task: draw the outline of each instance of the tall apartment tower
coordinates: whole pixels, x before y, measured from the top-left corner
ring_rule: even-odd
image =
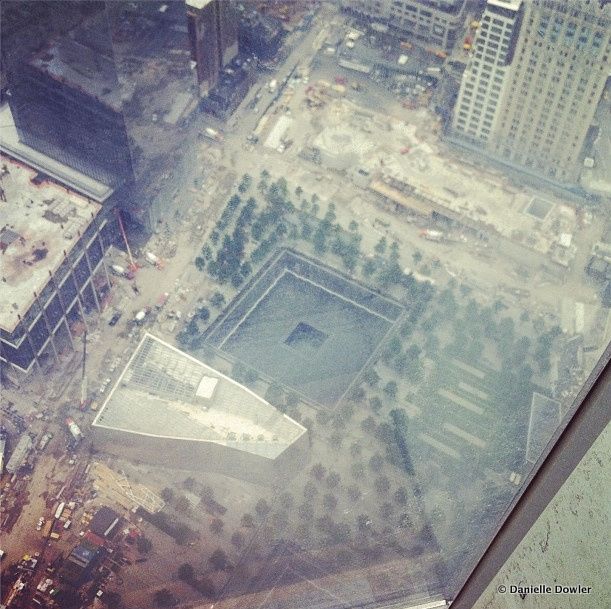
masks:
[[[464,25],[466,0],[341,0],[341,5],[344,10],[370,20],[378,20],[387,25],[399,34],[406,34],[420,40],[426,44],[449,50],[453,47]]]
[[[573,183],[578,179],[586,138],[611,68],[611,5],[602,5],[599,0],[488,0],[461,85],[453,117],[452,130],[454,135],[486,149],[492,156],[509,164],[560,182]]]
[[[186,0],[189,38],[191,47],[191,56],[196,65],[196,72],[201,96],[205,96],[216,86],[221,71],[238,53],[238,29],[237,18],[233,4],[230,0]]]

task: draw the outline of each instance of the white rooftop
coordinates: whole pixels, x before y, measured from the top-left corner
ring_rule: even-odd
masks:
[[[306,432],[305,428],[277,410],[270,404],[247,388],[196,359],[152,335],[146,333],[93,422],[93,426],[131,433],[188,441],[204,441],[213,442],[268,458],[274,459]]]
[[[522,3],[522,0],[488,0],[487,4],[490,5],[507,9],[514,11],[518,11]]]
[[[198,9],[202,9],[213,1],[214,0],[186,0],[187,7],[188,6]]]
[[[37,172],[5,155],[1,155],[0,180],[0,236],[1,259],[0,266],[0,327],[9,332],[13,331],[18,322],[18,315],[24,316],[34,302],[34,292],[40,293],[49,280],[49,273],[54,274],[64,259],[64,251],[69,252],[78,243],[79,233],[83,233],[101,209],[101,206],[53,182],[45,181],[35,184],[31,180],[37,176]]]

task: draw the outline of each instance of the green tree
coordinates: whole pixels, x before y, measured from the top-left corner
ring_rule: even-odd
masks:
[[[349,230],[352,232],[356,232],[358,229],[358,224],[356,221],[352,220],[349,224]]]
[[[182,495],[176,498],[175,508],[178,512],[183,513],[189,514],[191,510],[191,504],[187,497]]]
[[[520,317],[520,321],[524,323],[529,321],[530,319],[530,315],[528,311],[526,310],[525,310],[521,313]]]
[[[311,469],[311,475],[315,478],[320,481],[325,477],[326,473],[326,468],[320,463],[316,463]]]
[[[374,251],[378,254],[383,256],[386,251],[387,245],[386,238],[382,237],[378,242],[374,248]]]
[[[389,399],[394,400],[396,399],[398,391],[397,383],[394,381],[390,381],[386,383],[383,389],[384,393]]]
[[[402,506],[406,505],[407,503],[407,498],[408,498],[406,489],[403,487],[398,487],[393,496],[396,503]]]
[[[217,291],[212,296],[210,300],[211,305],[215,307],[216,308],[221,308],[225,303],[225,298],[223,294]]]
[[[382,359],[387,363],[389,362],[401,352],[402,347],[401,340],[396,336],[391,338],[386,347],[383,354]]]
[[[330,511],[334,510],[337,506],[338,501],[336,497],[332,494],[328,493],[323,496],[323,504],[325,508],[326,509]]]
[[[362,451],[362,449],[361,445],[357,442],[353,442],[350,447],[350,452],[352,457],[355,458],[361,455]]]
[[[361,497],[362,493],[358,486],[355,485],[351,485],[346,489],[349,499],[354,502],[358,501]]]
[[[385,494],[389,492],[390,486],[390,482],[387,476],[382,475],[382,476],[377,477],[374,483],[375,488],[378,494]]]
[[[365,392],[363,388],[359,385],[352,387],[349,395],[349,399],[356,403],[362,402],[365,397]]]
[[[308,241],[311,237],[313,233],[313,229],[311,225],[307,222],[303,222],[301,228],[301,238],[306,241]]]
[[[238,549],[244,546],[245,541],[245,537],[244,536],[241,532],[237,531],[233,533],[231,537],[231,541],[232,545]]]
[[[422,259],[423,257],[422,253],[418,250],[415,250],[413,254],[412,253],[412,258],[414,262],[414,264],[418,264]]]
[[[371,433],[375,431],[376,425],[375,419],[372,418],[374,417],[369,416],[361,422],[361,426],[364,432]]]
[[[177,599],[167,588],[163,588],[155,592],[154,597],[154,601],[157,606],[163,608],[174,607],[177,603]]]
[[[255,507],[255,510],[257,514],[261,517],[263,517],[267,515],[271,510],[270,506],[266,500],[262,498],[257,503]]]
[[[304,486],[304,496],[307,500],[311,500],[318,495],[318,490],[317,488],[313,482],[309,481]]]
[[[363,464],[359,462],[356,462],[351,465],[351,472],[354,478],[361,479],[365,472],[365,469]]]
[[[210,563],[216,571],[223,571],[227,569],[230,563],[229,562],[227,555],[221,548],[217,548],[212,554],[209,559]]]
[[[391,503],[390,502],[386,502],[381,505],[380,509],[380,513],[383,519],[387,521],[389,520],[393,513],[394,509]]]
[[[195,574],[194,569],[192,565],[188,563],[182,563],[179,567],[177,572],[178,578],[185,582],[189,582],[193,581]]]
[[[209,502],[214,500],[214,491],[212,487],[208,485],[204,485],[202,489],[201,488],[200,496],[203,501]]]
[[[162,499],[167,503],[169,503],[173,500],[174,496],[174,492],[171,488],[167,487],[165,487],[161,492],[160,494]]]
[[[101,600],[103,605],[112,609],[119,609],[122,605],[122,599],[121,595],[117,592],[109,590],[105,590]]]
[[[362,272],[365,277],[371,277],[375,272],[377,268],[375,263],[373,259],[368,259],[364,261]]]
[[[326,243],[326,237],[323,231],[319,229],[314,233],[313,239],[313,243],[315,252],[319,255],[323,255],[326,251],[327,248]]]
[[[373,411],[377,414],[381,409],[383,405],[382,402],[379,397],[375,396],[371,398],[370,397],[369,404],[370,406]]]
[[[367,532],[370,528],[371,524],[371,520],[369,516],[365,514],[361,514],[357,516],[356,522],[358,530],[362,533]]]
[[[387,288],[392,285],[400,284],[404,277],[403,271],[398,263],[394,262],[390,262],[383,267],[379,274],[379,280],[382,286]]]
[[[377,386],[381,377],[377,373],[374,368],[369,368],[365,373],[363,377],[364,381],[372,388]]]
[[[207,577],[203,577],[199,579],[194,581],[191,584],[199,593],[208,598],[214,597],[215,593],[215,588],[213,582]]]
[[[326,482],[328,487],[330,488],[334,488],[338,486],[341,479],[339,474],[337,472],[331,471],[327,477]]]
[[[143,554],[149,553],[152,549],[152,541],[143,535],[140,535],[137,539],[136,545],[139,552]]]
[[[248,513],[244,513],[241,519],[241,525],[246,528],[250,528],[254,527],[254,519],[252,515]]]
[[[369,460],[369,465],[373,472],[379,472],[382,468],[384,464],[384,458],[378,453],[374,453]]]
[[[210,523],[209,527],[211,532],[217,535],[221,533],[224,527],[224,523],[221,519],[217,518],[214,518]]]
[[[265,399],[273,405],[277,406],[284,402],[283,400],[284,394],[281,386],[275,383],[271,383],[268,387],[265,394]]]
[[[310,502],[307,502],[300,505],[298,509],[298,513],[300,518],[310,523],[313,517],[314,512]]]
[[[390,250],[389,259],[394,262],[398,262],[398,261],[400,257],[399,247],[396,241],[393,241],[393,242],[390,247]]]

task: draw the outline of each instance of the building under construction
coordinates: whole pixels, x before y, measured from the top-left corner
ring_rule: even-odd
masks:
[[[113,225],[102,211],[103,206],[69,188],[52,181],[44,174],[3,154],[1,160],[0,215],[0,282],[0,357],[3,373],[15,379],[35,369],[42,370],[59,359],[62,353],[73,348],[78,335],[86,330],[88,313],[94,314],[102,309],[110,290],[110,281],[105,267],[104,256],[115,237]]]

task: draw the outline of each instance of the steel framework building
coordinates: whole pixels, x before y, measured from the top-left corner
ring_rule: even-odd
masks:
[[[0,361],[4,362],[3,372],[18,371],[26,374],[34,368],[43,369],[47,361],[55,361],[64,350],[73,348],[77,332],[87,326],[86,313],[100,310],[111,288],[103,257],[114,239],[112,225],[104,214],[102,205],[50,180],[47,176],[3,154],[1,160],[2,183],[0,190],[0,250],[2,254],[0,301]]]

